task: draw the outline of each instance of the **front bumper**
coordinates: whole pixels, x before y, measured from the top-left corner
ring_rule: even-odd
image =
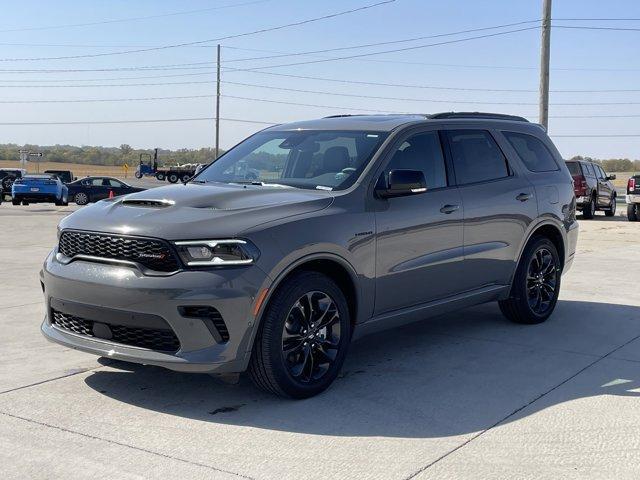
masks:
[[[252,316],[253,304],[262,285],[268,283],[268,277],[256,266],[211,270],[181,271],[173,275],[158,277],[145,276],[135,268],[76,260],[66,265],[58,262],[53,251],[46,259],[41,275],[47,310],[41,331],[48,340],[79,350],[124,361],[161,366],[175,371],[223,373],[241,372],[247,368],[256,321]],[[177,352],[171,353],[117,343],[113,341],[75,333],[51,323],[52,307],[66,303],[82,309],[84,319],[103,322],[105,311],[113,310],[116,317],[159,317],[168,325],[178,338],[181,346]],[[228,329],[229,340],[225,342],[218,341],[203,319],[183,316],[178,307],[211,306],[219,311]]]
[[[627,194],[625,197],[626,203],[629,204],[640,204],[640,194]]]

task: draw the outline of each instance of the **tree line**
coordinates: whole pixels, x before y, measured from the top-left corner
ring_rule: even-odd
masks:
[[[620,159],[596,159],[591,157],[578,155],[571,158],[571,160],[580,160],[591,161],[601,165],[606,172],[633,172],[637,171],[640,172],[640,160]]]
[[[83,164],[107,166],[119,166],[125,164],[132,166],[137,165],[141,153],[153,155],[153,149],[136,149],[124,143],[119,147],[85,146],[59,145],[48,146],[32,145],[0,144],[0,160],[16,161],[20,159],[19,154],[20,149],[43,153],[42,161],[53,162]],[[214,148],[201,148],[199,149],[180,149],[176,150],[158,149],[158,160],[161,165],[171,165],[189,163],[210,163],[215,157]]]

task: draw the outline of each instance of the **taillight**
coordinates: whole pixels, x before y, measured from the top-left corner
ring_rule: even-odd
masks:
[[[631,192],[635,190],[636,186],[636,182],[635,178],[629,178],[628,183],[628,192]]]
[[[575,192],[576,196],[584,196],[586,193],[587,187],[587,183],[585,177],[581,175],[574,177],[575,179]]]

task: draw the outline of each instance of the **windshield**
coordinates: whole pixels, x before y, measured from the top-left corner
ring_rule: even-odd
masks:
[[[312,189],[339,190],[347,188],[352,185],[388,134],[381,132],[346,131],[313,131],[267,132],[259,133],[247,139],[221,157],[195,177],[195,182],[256,183],[266,183]]]

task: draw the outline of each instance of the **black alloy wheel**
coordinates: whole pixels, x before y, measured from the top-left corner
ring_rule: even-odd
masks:
[[[326,292],[314,291],[301,296],[292,307],[284,324],[282,338],[282,353],[288,370],[292,377],[303,383],[308,383],[320,379],[327,373],[334,362],[340,345],[340,315],[335,303]]]
[[[511,289],[508,298],[499,301],[499,305],[502,312],[508,319],[516,323],[527,324],[536,324],[546,321],[553,312],[557,303],[560,290],[562,264],[556,246],[548,237],[536,236],[529,241],[522,254],[513,278]]]
[[[559,270],[555,258],[549,250],[543,247],[537,250],[530,260],[527,276],[527,297],[529,305],[532,311],[538,315],[545,315],[552,306],[552,302],[556,296],[556,291],[558,284],[558,274]]]
[[[258,333],[254,343],[249,369],[249,374],[256,386],[270,393],[285,397],[301,399],[316,395],[328,388],[337,377],[347,354],[351,336],[351,321],[349,307],[343,291],[330,277],[316,271],[300,271],[292,274],[281,283],[264,308]]]

